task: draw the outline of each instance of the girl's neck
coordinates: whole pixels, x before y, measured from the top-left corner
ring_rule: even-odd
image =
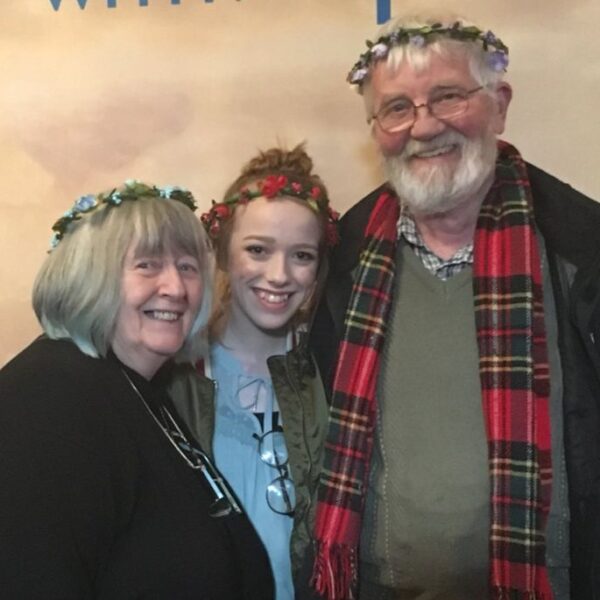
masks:
[[[271,356],[285,354],[287,345],[287,330],[265,331],[253,327],[249,332],[247,328],[237,326],[235,320],[229,319],[224,328],[220,340],[222,345],[234,354],[248,372],[259,375],[268,375],[267,359]]]

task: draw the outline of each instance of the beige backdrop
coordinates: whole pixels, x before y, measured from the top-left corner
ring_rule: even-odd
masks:
[[[337,207],[344,210],[380,182],[379,168],[364,119],[360,98],[345,84],[344,76],[376,29],[376,0],[213,0],[182,0],[179,6],[167,0],[150,0],[144,8],[135,0],[118,0],[116,8],[107,8],[105,0],[90,0],[82,11],[75,0],[62,0],[60,11],[53,11],[49,0],[4,0],[0,8],[2,84],[0,96],[0,251],[0,365],[9,359],[40,331],[28,300],[33,278],[46,252],[52,222],[83,192],[97,192],[129,178],[190,187],[204,206],[220,194],[244,161],[258,149],[280,142],[290,145],[305,139]],[[453,9],[497,33],[510,47],[509,79],[515,90],[506,137],[516,144],[526,158],[599,199],[600,118],[598,111],[600,95],[600,3],[595,0],[508,0],[488,2],[477,0],[392,1],[392,16],[411,7]]]

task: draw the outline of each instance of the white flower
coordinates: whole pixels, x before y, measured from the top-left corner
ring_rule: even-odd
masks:
[[[353,83],[359,83],[363,81],[366,77],[368,74],[368,68],[359,68],[361,69],[357,69],[352,72],[350,82]]]
[[[109,196],[107,200],[108,200],[110,204],[117,205],[117,206],[121,204],[122,203],[122,199],[121,195],[119,191],[116,191]]]
[[[174,186],[165,186],[164,188],[160,189],[159,193],[160,197],[162,197],[168,199],[170,198],[173,191],[176,191],[180,189]]]
[[[388,46],[382,43],[378,43],[373,46],[372,46],[370,50],[372,55],[374,56],[378,59],[385,57],[388,53],[389,49]]]

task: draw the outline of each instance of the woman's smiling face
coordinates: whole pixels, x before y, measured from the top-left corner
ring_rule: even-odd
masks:
[[[322,233],[318,217],[310,207],[297,200],[285,198],[258,198],[245,205],[237,206],[230,240],[227,265],[231,294],[231,304],[227,322],[239,331],[250,332],[257,329],[263,332],[283,332],[291,319],[314,291],[319,263],[319,250]]]
[[[112,342],[113,351],[122,362],[147,378],[151,378],[161,365],[181,349],[199,312],[204,289],[201,266],[196,257],[174,253],[167,253],[157,256],[138,255],[132,246],[125,257],[121,287],[121,303],[118,313],[115,331]]]

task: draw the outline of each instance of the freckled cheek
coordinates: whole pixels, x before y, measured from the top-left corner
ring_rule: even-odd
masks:
[[[241,280],[251,278],[257,275],[260,270],[260,263],[243,257],[239,257],[230,261],[228,268],[229,279],[234,281],[237,280]]]
[[[308,267],[302,270],[296,274],[296,280],[304,286],[308,287],[315,283],[317,275],[318,266],[317,265]]]

